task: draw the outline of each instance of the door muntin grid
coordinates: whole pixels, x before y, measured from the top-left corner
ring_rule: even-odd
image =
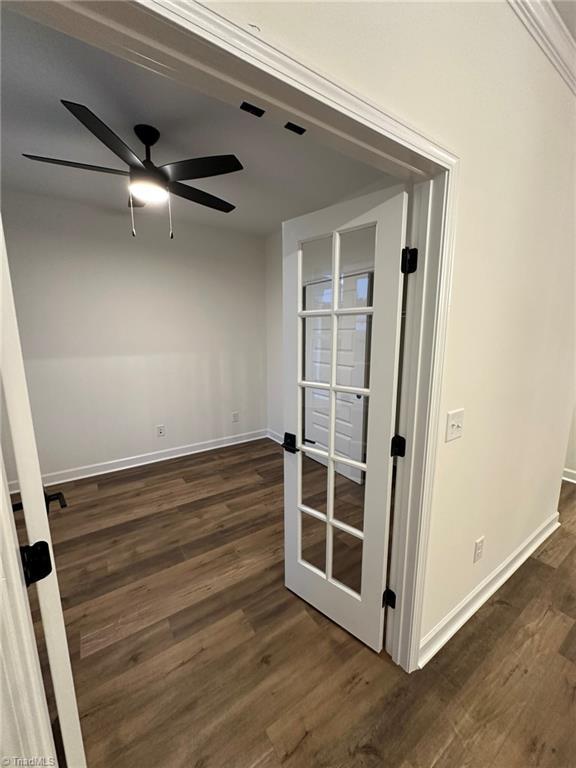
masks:
[[[355,598],[361,600],[361,575],[363,555],[363,493],[355,492],[354,485],[364,485],[367,471],[366,442],[367,408],[370,392],[370,328],[374,309],[372,303],[375,248],[375,224],[360,228],[363,241],[372,241],[372,251],[367,263],[341,269],[341,242],[353,230],[335,231],[314,240],[300,243],[298,253],[299,330],[298,335],[298,407],[301,442],[298,464],[298,541],[299,563]],[[337,426],[339,411],[346,402],[352,409],[357,402],[360,437],[349,444],[359,446],[347,455],[338,446]],[[327,474],[327,490],[325,510],[319,511],[308,504],[303,496],[303,468],[308,476],[314,471],[309,460],[318,464],[318,472]],[[325,557],[315,556],[313,565],[303,554],[303,547],[308,547],[309,536],[303,534],[309,527],[308,517],[314,517],[316,530],[323,523],[325,536],[315,540],[316,551],[325,545]],[[343,377],[340,368],[342,331],[346,330],[349,376]],[[331,273],[327,272],[327,244],[331,246]],[[311,268],[306,262],[307,253],[315,254],[316,263]],[[323,254],[321,275],[317,265],[319,252]],[[347,497],[354,508],[343,512]],[[314,400],[323,404],[316,414],[313,405]],[[342,553],[349,555],[351,562],[346,563]],[[334,493],[339,493],[336,506]]]

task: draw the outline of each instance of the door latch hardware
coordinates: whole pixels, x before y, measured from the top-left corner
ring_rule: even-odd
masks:
[[[404,457],[406,453],[406,439],[399,435],[394,435],[391,442],[391,457]]]
[[[414,273],[417,269],[418,259],[418,248],[403,247],[402,251],[401,262],[401,273],[408,274]]]
[[[382,607],[389,607],[393,609],[396,607],[396,594],[391,588],[386,588],[383,594],[382,601]]]
[[[296,446],[296,438],[295,434],[291,433],[285,432],[284,437],[284,442],[281,444],[285,451],[294,454],[300,450]]]
[[[48,543],[45,541],[39,541],[31,545],[20,546],[20,551],[26,587],[48,576],[52,571],[52,565]]]

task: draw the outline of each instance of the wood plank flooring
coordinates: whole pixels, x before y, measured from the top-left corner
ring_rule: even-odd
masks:
[[[283,587],[282,451],[275,443],[265,440],[62,485],[70,507],[51,512],[50,519],[89,768],[280,768],[576,768],[576,485],[563,484],[560,505],[563,525],[423,670],[408,676],[383,655],[373,653]]]

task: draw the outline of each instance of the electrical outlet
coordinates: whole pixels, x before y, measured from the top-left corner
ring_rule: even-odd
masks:
[[[166,437],[166,429],[165,425],[157,425],[156,428],[156,434],[157,438]]]
[[[448,442],[462,437],[464,426],[464,409],[460,409],[458,410],[450,411],[447,415],[446,432],[445,441]]]
[[[240,415],[238,411],[234,411],[233,413],[232,411],[232,422],[234,423],[238,423],[240,420]]]
[[[475,541],[474,548],[473,562],[475,563],[480,560],[483,556],[484,544],[485,538],[484,539],[484,535]]]

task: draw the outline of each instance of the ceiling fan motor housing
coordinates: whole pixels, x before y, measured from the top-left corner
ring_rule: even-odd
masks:
[[[143,160],[144,168],[130,168],[130,182],[144,181],[153,183],[164,188],[167,188],[169,180],[166,173],[162,170],[154,166],[152,162],[148,160]]]

